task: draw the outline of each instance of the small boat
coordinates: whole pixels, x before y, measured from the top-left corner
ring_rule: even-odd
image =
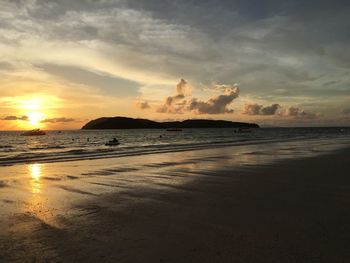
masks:
[[[39,129],[35,129],[33,130],[27,131],[21,134],[21,136],[40,136],[45,135],[47,134],[43,131]]]
[[[118,140],[115,138],[112,140],[111,140],[104,145],[106,146],[116,146],[120,144]]]
[[[168,131],[175,131],[178,132],[183,130],[180,128],[169,128],[165,130]]]
[[[250,133],[253,131],[249,128],[239,128],[236,130],[234,130],[234,133]]]

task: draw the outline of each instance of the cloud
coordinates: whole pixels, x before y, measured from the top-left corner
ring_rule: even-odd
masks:
[[[50,118],[42,120],[41,123],[61,123],[76,122],[77,120],[73,118],[69,118],[61,117],[59,118]]]
[[[159,106],[156,110],[159,113],[161,113],[182,114],[186,109],[186,105],[187,101],[185,100],[184,100],[186,96],[190,96],[191,94],[191,89],[186,80],[182,79],[181,79],[179,83],[176,86],[175,93],[177,93],[173,96],[170,96],[166,98],[164,104]]]
[[[12,65],[10,63],[6,62],[1,62],[0,60],[0,71],[2,70],[4,71],[8,71],[13,69]]]
[[[40,64],[42,65],[37,65],[37,67],[54,76],[64,80],[71,83],[80,84],[88,86],[100,91],[102,94],[112,96],[125,97],[138,95],[138,89],[140,86],[137,82],[117,77],[103,73],[90,71],[83,68],[78,67],[49,64]]]
[[[262,105],[256,104],[246,104],[245,107],[243,114],[250,115],[258,115],[260,114],[260,110],[262,107]]]
[[[250,115],[261,115],[266,116],[277,115],[281,117],[291,117],[297,119],[313,119],[317,118],[321,115],[316,113],[310,112],[308,112],[297,107],[281,108],[283,107],[279,104],[276,104],[276,103],[269,106],[264,107],[263,105],[255,104],[246,104],[244,109],[243,114]]]
[[[278,104],[272,104],[271,106],[263,107],[261,110],[262,115],[274,115],[280,107],[280,105]]]
[[[145,110],[151,108],[151,107],[147,101],[139,101],[141,102],[136,102],[135,106],[140,109],[143,110]]]
[[[295,107],[291,107],[285,110],[285,111],[281,113],[281,116],[293,117],[297,118],[314,119],[319,117],[320,115],[316,113],[310,112],[308,112],[299,108]]]
[[[170,96],[166,98],[164,104],[159,106],[156,112],[160,113],[181,114],[185,112],[190,112],[196,114],[220,114],[231,113],[235,112],[231,109],[227,109],[228,105],[232,103],[239,95],[239,88],[235,85],[217,85],[213,88],[217,89],[224,90],[224,94],[211,98],[207,101],[203,101],[196,98],[190,98],[186,100],[186,97],[191,97],[191,89],[186,80],[182,79],[176,86],[176,93],[174,96]]]
[[[22,121],[28,121],[28,116],[23,116],[19,117],[15,116],[7,116],[3,118],[0,120],[11,121],[19,120]]]
[[[342,112],[344,114],[350,114],[350,108],[345,108],[347,109],[343,109]]]
[[[149,0],[145,1],[131,0],[78,1],[64,0],[18,0],[1,2],[0,23],[0,58],[0,87],[14,86],[0,91],[3,95],[15,89],[41,89],[51,93],[79,96],[79,101],[84,101],[96,89],[107,95],[122,97],[126,104],[140,96],[139,87],[144,87],[144,94],[154,94],[155,85],[168,85],[174,79],[185,74],[190,78],[192,85],[202,84],[206,86],[214,82],[231,83],[233,77],[245,88],[244,95],[264,101],[269,105],[276,101],[285,105],[300,105],[306,100],[327,103],[332,107],[346,103],[349,93],[350,76],[346,70],[350,67],[348,27],[350,1],[307,1],[294,0],[242,1],[223,1]],[[180,96],[160,106],[159,112],[187,112],[188,100]],[[116,106],[106,105],[106,98],[91,99],[106,111],[116,111]],[[32,65],[44,65],[40,68],[30,69],[24,73],[16,63]],[[65,80],[68,92],[62,92],[63,87],[57,88],[57,79]],[[21,79],[25,78],[32,80],[30,84],[25,81],[19,85],[9,78]],[[202,98],[195,103],[203,108],[210,102]],[[75,92],[79,86],[89,86],[86,92]],[[325,87],[321,83],[330,83],[333,79],[339,82]],[[43,77],[44,86],[38,82],[39,72]],[[318,111],[317,106],[308,108],[312,111]],[[129,102],[127,96],[135,96]]]
[[[231,86],[233,87],[226,87],[223,95],[220,95],[216,97],[212,98],[205,102],[206,101],[201,101],[195,98],[191,99],[188,106],[189,111],[190,111],[196,114],[219,114],[232,113],[235,111],[226,107],[233,102],[233,100],[236,99],[239,95],[239,88],[237,87]]]
[[[176,86],[176,91],[178,95],[179,97],[179,95],[186,96],[190,96],[191,94],[191,88],[189,86],[187,81],[183,79],[181,79],[179,83]]]
[[[299,108],[293,107],[289,107],[291,108],[287,109],[286,115],[289,116],[298,116],[299,112],[300,112]]]
[[[264,107],[263,105],[255,104],[246,104],[245,107],[243,114],[250,115],[275,115],[280,107],[282,107],[278,104],[273,104],[270,106],[268,106]]]

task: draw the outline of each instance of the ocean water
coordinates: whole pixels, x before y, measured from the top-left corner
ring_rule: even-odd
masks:
[[[280,151],[280,154],[301,155],[326,151],[330,149],[335,149],[350,145],[350,128],[265,128],[255,129],[250,133],[235,133],[233,128],[225,129],[185,129],[180,132],[171,132],[160,129],[120,130],[85,130],[63,131],[48,131],[47,135],[30,137],[20,136],[21,132],[11,131],[0,131],[0,165],[12,165],[20,163],[49,162],[54,162],[115,157],[190,150],[213,148],[228,146],[256,145],[257,151],[250,154],[262,154],[269,151],[269,145],[274,145],[274,151]],[[105,143],[113,138],[117,138],[121,143],[117,146],[105,146]],[[275,150],[278,143],[279,148]]]

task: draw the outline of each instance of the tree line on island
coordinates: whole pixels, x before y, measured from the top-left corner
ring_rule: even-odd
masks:
[[[103,117],[90,121],[81,128],[84,129],[162,129],[177,128],[181,129],[186,128],[259,128],[259,125],[254,123],[236,122],[221,120],[196,119],[192,119],[181,121],[173,121],[159,122],[146,119],[122,117]]]

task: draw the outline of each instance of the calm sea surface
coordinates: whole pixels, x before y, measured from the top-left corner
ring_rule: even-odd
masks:
[[[300,155],[326,151],[330,149],[335,149],[350,145],[350,128],[267,128],[255,129],[250,133],[235,133],[233,128],[226,129],[185,129],[181,132],[170,132],[158,129],[127,130],[94,130],[56,131],[48,131],[47,135],[32,137],[20,136],[21,132],[10,131],[0,131],[0,165],[11,165],[19,163],[66,161],[88,159],[104,158],[133,155],[201,149],[240,145],[256,145],[257,151],[250,154],[263,154],[268,153],[271,145],[281,145],[277,147],[273,146],[274,152],[279,151],[279,154]],[[120,145],[111,147],[104,144],[113,138],[120,140]]]

